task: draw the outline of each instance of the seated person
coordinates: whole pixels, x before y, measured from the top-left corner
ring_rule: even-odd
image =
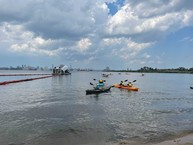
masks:
[[[101,79],[100,79],[96,87],[96,89],[99,89],[103,87],[104,85],[104,81]]]
[[[127,86],[132,87],[133,85],[130,81],[127,85]]]
[[[119,85],[122,86],[124,86],[124,84],[122,80]]]

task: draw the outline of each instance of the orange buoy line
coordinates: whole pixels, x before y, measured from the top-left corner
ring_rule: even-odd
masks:
[[[34,78],[23,79],[17,80],[8,81],[0,82],[0,85],[5,85],[13,83],[17,83],[22,82],[35,80],[40,79],[49,78],[47,77],[52,77],[52,75],[48,76],[46,76]]]
[[[0,74],[0,76],[26,76],[39,75],[52,75],[50,74]]]

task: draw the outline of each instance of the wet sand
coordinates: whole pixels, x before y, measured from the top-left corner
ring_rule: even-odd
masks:
[[[178,137],[174,139],[167,140],[159,143],[145,143],[142,141],[137,142],[133,141],[121,141],[120,143],[114,144],[110,144],[113,145],[193,145],[193,133],[189,134],[188,134],[184,136]]]
[[[190,134],[188,135],[174,139],[170,140],[155,144],[150,144],[153,145],[193,145],[193,134]]]

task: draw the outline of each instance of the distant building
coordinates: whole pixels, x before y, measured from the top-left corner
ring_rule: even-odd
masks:
[[[104,70],[105,71],[109,71],[111,69],[107,66]]]

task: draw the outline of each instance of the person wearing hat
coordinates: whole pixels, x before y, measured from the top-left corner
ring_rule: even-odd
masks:
[[[128,87],[132,87],[133,85],[130,81],[127,85]]]
[[[122,80],[119,85],[122,86],[124,86],[124,84]]]
[[[101,89],[104,85],[104,81],[101,79],[100,79],[96,87],[96,89]]]

